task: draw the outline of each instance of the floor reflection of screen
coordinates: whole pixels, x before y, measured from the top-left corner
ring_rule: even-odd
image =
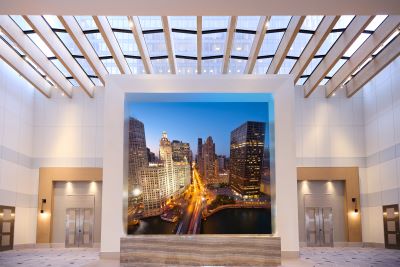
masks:
[[[270,135],[268,109],[269,102],[133,102],[127,105],[129,116],[127,125],[128,151],[128,234],[271,234],[270,169]]]

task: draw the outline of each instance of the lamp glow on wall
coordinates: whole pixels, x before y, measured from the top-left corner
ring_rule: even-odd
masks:
[[[42,199],[41,204],[41,208],[40,213],[43,214],[44,212],[44,204],[46,204],[46,199],[44,199],[46,198]]]
[[[357,203],[357,199],[356,198],[352,198],[352,202],[354,203],[354,213],[358,214],[356,213],[358,213]]]

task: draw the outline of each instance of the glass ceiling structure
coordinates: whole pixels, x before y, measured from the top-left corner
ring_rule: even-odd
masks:
[[[225,55],[229,55],[227,75],[244,74],[257,38],[262,41],[255,59],[252,74],[265,75],[273,60],[293,17],[289,16],[270,16],[265,35],[257,37],[263,17],[257,16],[238,16],[235,25],[230,25],[230,16],[168,16],[169,29],[164,28],[162,16],[137,16],[138,25],[132,25],[132,21],[126,16],[107,16],[106,21],[118,44],[120,51],[132,74],[146,74],[144,62],[150,62],[152,69],[152,74],[168,74],[174,71],[178,75],[187,75],[200,74],[213,75],[222,73]],[[74,18],[96,54],[109,74],[120,74],[118,60],[112,52],[109,42],[99,28],[94,17],[90,16],[75,16]],[[325,16],[305,16],[300,28],[288,47],[278,74],[290,74],[323,20]],[[44,15],[43,19],[60,40],[86,75],[95,86],[103,85],[87,58],[85,51],[81,51],[75,40],[68,32],[65,26],[57,16]],[[326,37],[298,80],[296,85],[303,85],[328,53],[335,43],[352,22],[355,16],[347,15],[339,18],[336,24]],[[13,21],[30,39],[73,86],[80,86],[62,61],[22,16],[10,16]],[[389,16],[379,15],[374,18],[358,36],[324,78],[319,85],[325,85]],[[28,55],[24,53],[11,37],[1,32],[1,39],[5,42],[38,73],[52,85],[54,84],[39,67],[34,64]],[[397,29],[352,75],[353,77],[364,67],[400,33]],[[232,43],[228,45],[227,40],[229,31],[233,30]],[[133,26],[142,38],[134,37]],[[168,51],[167,39],[171,41],[172,51]],[[172,54],[174,65],[171,67],[169,58]],[[139,47],[143,47],[148,52],[144,54]],[[225,51],[229,46],[232,51]],[[143,43],[136,43],[139,40]]]

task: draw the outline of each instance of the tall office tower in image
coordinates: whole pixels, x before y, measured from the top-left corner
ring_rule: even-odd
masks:
[[[189,164],[192,160],[192,153],[190,149],[190,145],[189,143],[185,143],[181,141],[175,140],[174,139],[171,143],[172,149],[172,157],[174,162],[181,162],[185,161],[185,157]]]
[[[245,198],[257,198],[260,193],[260,183],[261,179],[265,137],[265,128],[266,126],[264,122],[258,122],[248,121],[231,132],[230,151],[230,184],[233,189]]]
[[[211,136],[209,136],[206,140],[206,141],[202,146],[202,165],[203,171],[202,169],[203,174],[202,178],[204,179],[206,183],[212,182],[215,178],[216,170],[216,162],[215,145]]]
[[[128,198],[131,202],[133,195],[134,190],[139,184],[139,169],[148,166],[148,156],[145,137],[144,124],[140,121],[134,118],[129,118],[128,143],[129,148],[128,171]]]
[[[205,174],[201,171],[203,171],[202,162],[203,164],[202,147],[202,138],[198,138],[197,153],[197,163],[196,161],[197,167],[201,176],[202,176]]]

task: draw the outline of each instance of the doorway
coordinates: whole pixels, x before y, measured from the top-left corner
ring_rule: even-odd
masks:
[[[383,212],[384,232],[385,248],[392,249],[400,249],[400,241],[399,218],[399,205],[395,204],[396,205],[389,205],[383,206]]]
[[[305,210],[305,220],[306,232],[307,246],[312,247],[333,247],[333,222],[332,207],[307,207]]]
[[[15,208],[16,207],[4,206],[0,206],[0,251],[11,250],[13,249],[14,231]]]
[[[66,211],[66,224],[65,247],[69,248],[74,247],[92,247],[93,241],[93,208],[67,208]]]

